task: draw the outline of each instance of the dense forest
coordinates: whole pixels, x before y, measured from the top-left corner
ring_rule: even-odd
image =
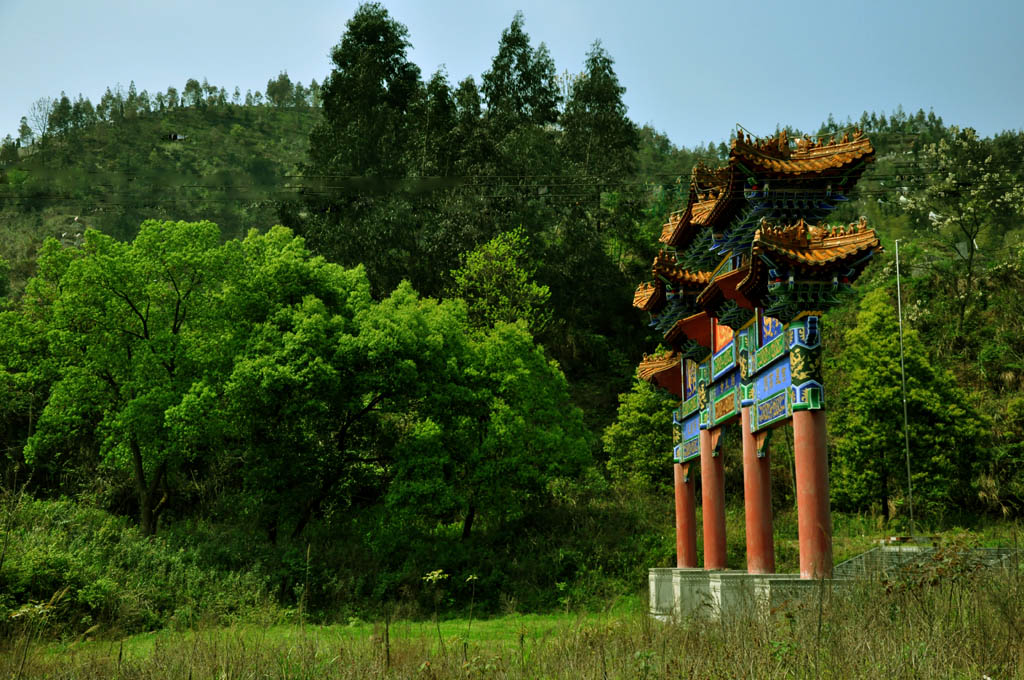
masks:
[[[268,603],[334,620],[395,603],[428,609],[435,593],[423,575],[438,570],[453,575],[443,606],[538,609],[597,601],[642,587],[647,569],[672,561],[670,397],[635,379],[635,365],[661,337],[631,305],[633,287],[647,278],[665,215],[684,204],[693,165],[726,161],[729,141],[690,150],[629,119],[611,55],[595,41],[579,74],[560,76],[545,46],[531,43],[521,14],[501,34],[492,63],[481,79],[452,82],[443,70],[425,76],[410,60],[407,29],[379,5],[364,4],[348,22],[322,83],[295,83],[282,71],[260,92],[243,94],[194,79],[156,94],[115,87],[95,105],[81,96],[42,97],[0,147],[0,536],[0,617],[63,591],[62,620],[73,630],[105,621],[136,630],[254,611]],[[1024,514],[1024,133],[1011,130],[987,139],[929,113],[898,111],[823,122],[819,130],[789,130],[790,137],[859,127],[870,136],[878,155],[836,222],[866,216],[887,247],[848,301],[825,317],[832,502],[836,511],[876,517],[878,529],[908,530],[894,241],[899,244],[914,514],[924,528]],[[782,430],[773,436],[773,501],[780,516],[794,507],[791,443]],[[726,435],[727,493],[737,504],[742,496],[738,432]]]

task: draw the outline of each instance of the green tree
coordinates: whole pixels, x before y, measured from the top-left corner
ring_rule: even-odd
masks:
[[[6,135],[0,145],[0,164],[10,164],[16,162],[19,157],[18,149],[20,144],[14,140],[10,135]]]
[[[418,419],[404,448],[406,454],[396,459],[394,477],[387,494],[387,506],[412,521],[449,522],[457,518],[462,524],[462,540],[469,538],[477,516],[499,525],[550,499],[549,484],[556,478],[576,476],[589,461],[581,411],[569,402],[567,383],[556,363],[549,361],[522,324],[502,324],[473,335],[463,335],[465,343],[446,358],[450,372],[446,380],[434,385],[415,411]]]
[[[459,149],[453,142],[454,129],[456,125],[456,107],[447,77],[443,70],[435,72],[423,90],[414,107],[415,130],[412,145],[416,150],[413,157],[412,169],[421,176],[446,176],[452,173]]]
[[[490,241],[465,254],[462,259],[462,267],[452,272],[454,283],[451,294],[465,300],[468,306],[470,324],[478,328],[490,328],[501,322],[508,323],[523,321],[530,332],[536,334],[543,330],[552,317],[548,305],[550,290],[534,281],[535,269],[529,260],[529,241],[521,228],[497,236]]]
[[[502,32],[497,55],[493,59],[491,68],[482,75],[482,89],[487,106],[487,114],[501,131],[505,132],[526,122],[540,126],[557,121],[561,96],[558,89],[554,63],[544,43],[535,49],[530,44],[529,35],[525,32],[522,12],[517,12],[510,26]]]
[[[72,123],[72,105],[70,100],[62,90],[60,97],[55,100],[50,117],[49,126],[52,131],[57,134],[62,135],[67,133]]]
[[[564,112],[560,120],[563,133],[561,140],[564,156],[578,167],[581,174],[611,181],[624,178],[634,173],[636,168],[636,154],[639,144],[639,134],[636,126],[626,115],[626,106],[622,99],[625,89],[619,82],[613,68],[613,60],[603,48],[600,41],[596,41],[587,55],[584,73],[573,80]]]
[[[3,299],[7,297],[10,291],[10,265],[8,261],[1,257],[0,258],[0,308],[2,308],[3,303]]]
[[[957,330],[962,333],[967,312],[974,302],[978,263],[986,249],[1003,247],[1003,234],[1008,231],[1013,219],[1024,214],[1024,189],[1005,165],[995,159],[993,141],[980,138],[972,128],[960,129],[954,126],[949,129],[949,136],[924,147],[919,156],[919,164],[927,170],[919,186],[905,197],[905,205],[916,222],[920,232],[960,265],[960,281],[956,293],[958,300]]]
[[[463,311],[460,323],[452,320],[456,304],[422,299],[405,283],[382,301],[374,303],[363,268],[346,269],[309,254],[301,240],[280,226],[263,235],[253,232],[241,244],[236,276],[218,306],[225,311],[221,333],[209,335],[200,354],[223,357],[166,417],[193,453],[227,451],[239,462],[242,487],[238,505],[256,518],[272,538],[284,526],[296,538],[325,507],[346,508],[353,504],[357,489],[363,504],[376,502],[383,490],[415,405],[450,380],[449,356],[457,355],[467,331]]]
[[[481,94],[473,78],[468,77],[459,83],[454,95],[456,111],[455,145],[459,152],[458,169],[461,174],[472,174],[486,165],[493,155],[493,149],[483,127],[482,119]]]
[[[280,108],[294,105],[294,88],[290,79],[286,71],[282,71],[277,78],[268,80],[266,88],[266,95],[269,102],[274,106]]]
[[[191,107],[199,107],[204,104],[203,93],[203,88],[197,79],[191,78],[186,81],[181,98],[182,106]]]
[[[78,254],[76,250],[62,247],[55,239],[48,239],[41,249],[35,275],[28,283],[23,296],[18,301],[0,300],[0,443],[5,453],[0,462],[20,467],[25,461],[23,450],[28,437],[35,432],[36,425],[57,374],[56,363],[49,346],[48,333],[52,327],[52,303],[59,294],[61,279],[72,261]],[[47,461],[38,461],[33,474],[44,487],[48,481],[67,477]],[[77,441],[79,450],[90,448],[90,438],[82,438]],[[61,488],[59,483],[50,486]],[[5,275],[4,282],[10,283]]]
[[[673,441],[672,437],[671,410],[678,405],[678,400],[666,391],[657,389],[645,381],[635,379],[631,391],[619,395],[619,405],[616,420],[605,429],[602,436],[603,450],[607,460],[607,467],[613,479],[638,485],[644,488],[663,492],[672,484],[671,470]]]
[[[892,500],[905,499],[906,471],[898,319],[888,291],[879,288],[867,294],[859,303],[856,324],[845,333],[842,351],[828,361],[835,370],[825,383],[839,387],[830,404],[830,425],[833,442],[831,473],[832,498],[839,509],[857,511],[877,507],[888,522]],[[916,330],[904,327],[904,343],[911,474],[914,507],[917,515],[937,515],[952,504],[962,504],[968,499],[966,491],[981,452],[982,421],[967,398],[947,371],[930,360]]]
[[[344,35],[331,54],[334,67],[321,88],[322,118],[310,133],[308,163],[303,166],[307,186],[301,203],[288,203],[281,205],[281,220],[301,233],[316,252],[346,266],[365,264],[375,295],[383,296],[405,278],[417,279],[414,269],[426,267],[422,239],[428,238],[435,225],[429,224],[430,211],[417,211],[402,182],[423,147],[412,144],[415,106],[422,94],[418,68],[407,59],[408,31],[377,3],[362,4],[348,23]]]
[[[26,116],[22,116],[19,123],[18,138],[22,146],[27,146],[31,144],[34,138],[34,134],[29,124]]]
[[[360,6],[347,24],[342,40],[330,51],[334,68],[321,87],[323,118],[310,134],[310,168],[314,173],[348,176],[398,177],[404,175],[408,136],[407,114],[419,86],[419,68],[407,58],[408,29],[394,20],[379,3],[367,3]]]
[[[121,243],[94,230],[86,230],[81,255],[68,262],[52,301],[52,320],[46,336],[57,365],[57,378],[25,453],[30,462],[43,455],[53,455],[95,429],[100,441],[100,453],[113,468],[129,470],[134,481],[141,530],[147,534],[156,533],[157,521],[167,495],[169,472],[182,461],[184,452],[172,436],[165,419],[166,412],[179,401],[201,369],[202,360],[191,351],[191,340],[215,309],[212,294],[222,280],[218,228],[210,223],[164,223],[151,221],[144,224],[133,243]],[[45,248],[39,266],[55,268],[68,257],[52,245]]]

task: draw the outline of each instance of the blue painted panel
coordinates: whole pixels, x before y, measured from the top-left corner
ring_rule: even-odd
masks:
[[[776,319],[760,314],[760,342],[759,347],[763,347],[784,332],[784,325]]]
[[[759,372],[755,378],[755,391],[754,396],[756,401],[760,402],[788,389],[792,383],[789,357],[785,356],[770,365],[763,371]]]
[[[740,374],[738,369],[734,369],[722,377],[713,384],[713,394],[712,401],[716,400],[727,394],[734,389],[739,383]]]
[[[699,367],[697,363],[687,358],[683,363],[683,374],[684,392],[683,401],[689,400],[696,394],[698,381],[698,371]]]
[[[698,436],[700,431],[699,426],[699,415],[696,414],[685,420],[682,425],[682,439],[685,441],[689,440]]]
[[[718,351],[713,353],[710,365],[711,371],[711,380],[719,380],[725,373],[735,367],[736,359],[736,342],[732,340]]]
[[[699,456],[700,413],[696,413],[682,423],[682,442],[675,447],[674,456],[678,462],[685,462]]]
[[[782,392],[762,402],[758,402],[755,408],[753,423],[753,431],[758,431],[775,422],[789,417],[790,413],[788,407],[786,392]]]

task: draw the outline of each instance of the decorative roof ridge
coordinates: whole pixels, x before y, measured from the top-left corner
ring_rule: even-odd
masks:
[[[652,282],[643,282],[637,288],[634,295],[633,306],[644,311],[653,312],[665,304],[665,287],[664,282],[660,279],[656,279]]]
[[[702,160],[698,160],[691,171],[690,188],[691,194],[707,193],[716,190],[720,192],[727,190],[732,178],[733,169],[732,165],[727,163],[716,167],[709,166]]]
[[[676,285],[687,286],[705,285],[710,279],[712,272],[693,272],[682,268],[679,264],[674,253],[662,249],[656,256],[652,264],[652,274],[657,278],[663,278]]]
[[[679,368],[683,358],[674,350],[664,353],[652,355],[645,354],[643,359],[637,367],[637,376],[641,379],[668,390],[677,396],[681,396],[682,390],[682,376]]]
[[[724,299],[735,300],[745,307],[754,307],[739,292],[737,279],[745,280],[749,275],[751,267],[752,258],[746,257],[739,267],[720,273],[721,265],[716,269],[714,277],[710,279],[707,286],[698,294],[696,301],[699,306],[709,313],[713,313]],[[723,264],[732,256],[730,255],[723,260]]]
[[[692,205],[688,202],[687,206],[683,209],[671,212],[669,216],[669,221],[664,224],[659,238],[659,242],[668,244],[672,242],[674,236],[679,227],[684,221],[688,223],[690,215],[692,211]]]
[[[755,139],[744,135],[741,128],[731,143],[730,157],[740,154],[750,157],[754,156],[774,160],[797,160],[822,158],[843,153],[860,152],[857,157],[875,152],[869,138],[859,128],[854,130],[853,138],[846,132],[838,143],[832,134],[826,142],[824,134],[813,137],[803,136],[790,140],[786,130],[780,131],[777,136],[773,136],[766,139]]]
[[[699,160],[692,170],[686,208],[670,213],[669,220],[663,227],[659,240],[663,243],[684,249],[691,243],[697,228],[711,224],[721,217],[726,205],[743,198],[736,189],[736,170],[731,162],[714,168]]]
[[[658,361],[679,363],[680,358],[675,350],[671,349],[664,349],[651,354],[645,352],[641,363],[652,365]]]
[[[862,216],[857,222],[852,222],[847,225],[829,225],[823,222],[812,224],[801,218],[795,222],[787,225],[778,225],[770,223],[767,219],[762,218],[760,227],[756,230],[753,239],[753,244],[757,245],[762,243],[785,247],[827,249],[843,245],[858,244],[865,241],[878,240],[875,230],[868,227],[866,217]]]

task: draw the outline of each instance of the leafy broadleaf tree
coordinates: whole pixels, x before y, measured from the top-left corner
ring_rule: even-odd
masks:
[[[549,499],[548,484],[556,478],[577,475],[589,461],[581,411],[569,402],[567,382],[555,363],[549,361],[522,324],[499,323],[493,328],[467,335],[459,352],[448,355],[449,379],[434,386],[417,407],[417,421],[404,448],[406,453],[395,461],[395,474],[387,495],[388,506],[404,517],[444,523],[456,520],[462,523],[462,540],[469,539],[477,516],[497,524],[517,517]]]
[[[531,264],[528,253],[529,241],[520,228],[500,235],[464,255],[462,267],[452,272],[454,280],[452,294],[467,301],[470,323],[477,328],[488,328],[502,322],[507,324],[522,320],[532,334],[540,333],[549,321],[552,314],[547,306],[550,296],[549,288],[534,282],[535,269]]]
[[[606,465],[613,479],[636,484],[643,488],[664,492],[672,484],[672,446],[671,411],[679,402],[666,391],[657,389],[645,381],[635,380],[631,391],[619,395],[619,406],[616,420],[605,429],[602,438],[604,452],[607,457]]]
[[[205,373],[167,417],[191,451],[226,450],[239,462],[238,474],[244,490],[240,512],[254,516],[273,539],[283,526],[296,538],[327,507],[346,508],[355,503],[372,504],[384,493],[399,441],[407,436],[409,416],[418,402],[452,381],[449,356],[457,356],[468,330],[458,304],[422,299],[405,283],[380,302],[371,300],[369,283],[362,268],[347,269],[311,255],[302,241],[280,226],[263,235],[251,233],[241,245],[237,276],[219,305],[226,310],[222,333],[208,336],[208,354],[221,353],[223,361]]]
[[[1009,230],[1012,220],[1024,214],[1024,189],[1004,164],[995,161],[993,140],[979,138],[975,130],[968,128],[960,129],[954,126],[950,128],[948,137],[926,146],[920,153],[919,164],[927,170],[920,185],[907,195],[904,202],[918,226],[920,232],[959,264],[960,278],[956,293],[958,300],[957,331],[962,332],[967,311],[974,302],[978,264],[986,249],[1002,247],[1003,234]]]
[[[156,532],[158,518],[166,500],[169,473],[182,462],[184,451],[171,435],[164,415],[188,390],[201,367],[200,358],[190,351],[191,340],[213,310],[213,294],[221,279],[219,231],[212,223],[164,223],[152,221],[143,224],[134,243],[121,243],[94,230],[86,230],[81,255],[68,263],[52,302],[52,321],[46,337],[57,365],[57,378],[25,452],[30,461],[74,441],[74,437],[95,428],[100,438],[100,453],[109,465],[129,471],[135,486],[141,530],[148,535]],[[42,254],[45,266],[66,257],[52,246]]]
[[[888,521],[891,501],[905,498],[906,472],[900,368],[900,352],[897,313],[886,289],[875,289],[860,301],[856,324],[845,333],[842,351],[830,361],[839,377],[835,384],[843,386],[830,404],[830,425],[833,442],[830,481],[834,503],[842,510],[861,511],[876,507]],[[951,376],[928,358],[924,345],[913,328],[904,328],[904,344],[912,485],[915,513],[936,516],[952,504],[964,504],[972,472],[977,468],[983,422]]]

